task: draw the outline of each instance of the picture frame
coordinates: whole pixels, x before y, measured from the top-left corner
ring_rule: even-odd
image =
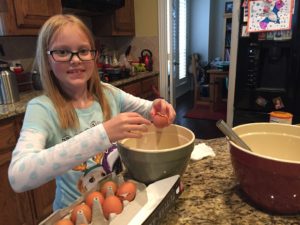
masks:
[[[233,2],[231,1],[227,2],[225,2],[225,13],[232,13],[233,7]]]
[[[252,32],[266,32],[275,31],[290,30],[291,28],[292,22],[293,4],[294,6],[293,0],[277,0],[281,3],[277,5],[277,1],[271,1],[268,3],[264,0],[253,0],[248,2],[248,8],[249,12],[248,13],[247,32],[251,33]],[[272,16],[276,18],[276,20],[269,19],[270,11]],[[279,34],[278,32],[278,36],[280,36]]]

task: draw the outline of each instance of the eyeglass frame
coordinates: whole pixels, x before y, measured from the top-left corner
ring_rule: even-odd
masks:
[[[93,58],[88,60],[84,60],[80,57],[79,52],[81,51],[72,52],[74,51],[64,50],[66,51],[70,53],[71,54],[69,59],[66,61],[58,61],[54,58],[53,53],[56,51],[62,50],[64,49],[53,49],[55,50],[50,50],[46,51],[47,55],[51,55],[51,56],[55,62],[70,62],[75,54],[81,61],[91,61],[95,59],[97,54],[97,50],[93,49],[91,49],[87,50],[91,53],[95,53],[94,54]]]

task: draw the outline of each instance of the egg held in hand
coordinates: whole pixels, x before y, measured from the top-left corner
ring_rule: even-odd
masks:
[[[158,111],[154,116],[153,119],[153,123],[157,128],[161,128],[165,127],[169,125],[169,119],[167,115],[159,113]]]
[[[136,184],[132,183],[134,182],[127,181],[123,183],[118,187],[116,194],[122,201],[126,200],[130,202],[131,201],[135,198],[136,192]]]
[[[74,224],[76,223],[77,215],[77,213],[81,210],[84,215],[88,223],[90,223],[91,222],[92,212],[91,208],[86,204],[85,203],[81,203],[83,204],[80,204],[74,207],[74,209],[72,211],[71,215],[71,219]]]

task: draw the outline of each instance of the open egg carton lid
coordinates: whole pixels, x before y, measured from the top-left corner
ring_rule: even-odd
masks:
[[[105,219],[102,213],[100,204],[93,205],[92,212],[92,222],[88,225],[126,225],[130,224],[134,225],[143,224],[143,225],[150,224],[154,225],[159,223],[159,222],[164,216],[174,203],[183,190],[179,175],[175,175],[155,182],[147,186],[142,183],[136,182],[137,188],[136,196],[133,201],[125,203],[123,211],[117,215],[111,215],[109,220]],[[115,175],[114,173],[108,175],[93,188],[84,194],[68,207],[56,211],[40,223],[38,225],[54,225],[59,220],[65,218],[69,218],[72,211],[75,206],[82,203],[87,195],[92,192],[99,189],[104,182],[109,180],[113,180],[122,175]],[[76,224],[77,225],[85,221],[84,214],[77,219]],[[97,203],[99,202],[93,201]]]

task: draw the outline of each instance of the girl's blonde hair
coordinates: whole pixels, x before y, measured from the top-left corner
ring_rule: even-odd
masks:
[[[67,96],[61,89],[58,81],[51,70],[48,59],[47,51],[49,50],[49,45],[52,38],[55,33],[60,31],[65,25],[70,23],[75,24],[85,33],[87,37],[92,49],[95,49],[95,43],[92,35],[90,31],[84,23],[74,15],[60,14],[49,18],[41,28],[37,41],[37,45],[35,61],[35,65],[39,71],[44,92],[52,101],[57,112],[61,127],[64,129],[73,128],[79,128],[79,121],[74,107],[72,104],[70,96]],[[93,95],[100,105],[102,109],[104,121],[109,119],[111,116],[111,110],[103,92],[103,86],[100,81],[95,60],[95,64],[93,74],[87,83],[87,87],[89,94]]]

